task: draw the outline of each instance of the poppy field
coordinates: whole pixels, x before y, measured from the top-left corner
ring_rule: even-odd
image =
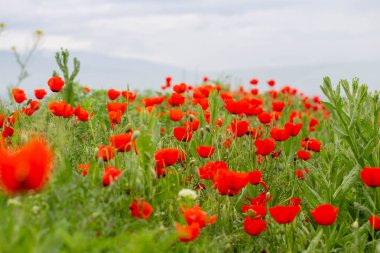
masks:
[[[158,80],[157,91],[116,90],[111,86],[106,90],[92,90],[76,82],[80,63],[75,59],[71,72],[68,51],[57,53],[58,71],[40,82],[42,87],[27,95],[21,86],[12,89],[10,99],[0,103],[0,128],[2,139],[0,150],[0,221],[0,252],[380,252],[380,195],[377,191],[380,184],[380,171],[379,120],[380,112],[379,91],[370,92],[358,79],[332,84],[328,77],[321,78],[323,97],[308,95],[290,86],[282,86],[274,80],[261,80],[254,78],[249,83],[234,90],[228,84],[205,77],[199,84],[174,83],[175,77]]]

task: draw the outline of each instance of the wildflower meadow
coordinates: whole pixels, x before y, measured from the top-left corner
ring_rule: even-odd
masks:
[[[252,79],[248,85],[232,89],[228,83],[207,77],[194,84],[179,82],[175,76],[157,81],[157,91],[123,89],[119,91],[110,85],[106,90],[91,89],[76,81],[80,71],[80,61],[72,57],[66,49],[56,53],[57,66],[52,66],[52,75],[41,81],[41,87],[29,95],[24,91],[22,84],[9,90],[9,98],[0,102],[0,130],[2,138],[0,146],[0,252],[208,252],[380,252],[380,196],[378,188],[380,184],[380,111],[379,90],[371,91],[357,79],[332,84],[328,77],[321,77],[321,90],[324,96],[315,96],[271,80]]]

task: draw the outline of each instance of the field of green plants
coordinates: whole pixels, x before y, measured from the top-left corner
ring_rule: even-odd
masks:
[[[198,84],[175,83],[171,77],[158,81],[164,83],[159,92],[123,90],[91,90],[78,84],[75,80],[79,70],[79,61],[72,62],[67,51],[62,51],[56,56],[59,71],[41,81],[43,85],[32,94],[26,95],[22,85],[10,90],[10,99],[0,103],[0,128],[2,139],[0,150],[0,180],[2,188],[0,196],[0,252],[191,252],[380,252],[380,196],[377,192],[380,185],[380,169],[379,120],[380,112],[379,91],[371,92],[357,79],[332,84],[328,77],[321,78],[323,97],[309,96],[289,86],[281,87],[273,80],[251,79],[249,89],[241,87],[233,91],[228,84],[207,78]]]

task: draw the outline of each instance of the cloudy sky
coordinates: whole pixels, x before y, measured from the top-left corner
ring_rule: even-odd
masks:
[[[310,66],[341,66],[337,73],[345,66],[365,66],[374,71],[380,67],[380,0],[320,0],[316,1],[300,0],[179,0],[138,0],[134,1],[112,0],[105,1],[95,0],[44,1],[40,0],[0,0],[0,21],[7,24],[6,31],[0,35],[0,50],[7,51],[14,44],[20,49],[24,48],[35,29],[42,29],[45,34],[42,47],[45,55],[62,47],[78,52],[101,55],[112,58],[135,59],[191,71],[206,73],[237,73],[241,70],[262,69],[283,69]],[[377,80],[371,73],[364,72],[364,81],[370,81],[374,87],[380,87],[380,76]],[[302,73],[298,73],[297,82],[303,82]]]

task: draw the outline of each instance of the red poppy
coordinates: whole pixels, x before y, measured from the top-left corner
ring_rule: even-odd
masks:
[[[175,138],[180,141],[188,142],[192,139],[193,131],[187,127],[177,127],[173,130]]]
[[[244,99],[235,102],[233,99],[227,99],[225,100],[225,104],[224,106],[230,113],[239,115],[240,114],[244,113],[246,109],[248,106],[248,101]]]
[[[14,133],[14,129],[11,127],[6,125],[3,130],[2,135],[3,138],[12,137]]]
[[[132,139],[133,132],[131,130],[129,133],[121,134],[119,134],[111,136],[109,140],[112,146],[119,152],[126,152],[130,151],[132,144],[135,145],[135,143]]]
[[[306,142],[306,148],[309,150],[316,152],[320,152],[321,144],[317,139],[312,138],[308,138],[308,140]]]
[[[34,100],[33,99],[30,103],[30,107],[32,110],[36,110],[35,111],[40,109],[40,103],[38,101]]]
[[[178,149],[174,148],[168,148],[166,149],[161,149],[156,151],[155,154],[155,158],[156,162],[158,162],[163,163],[165,167],[170,166],[174,164],[178,161],[180,160],[184,160],[186,158],[186,154],[182,151]]]
[[[133,103],[135,99],[137,96],[137,94],[133,92],[127,91],[122,91],[122,93],[121,93],[124,98],[130,103]]]
[[[141,103],[146,107],[157,105],[162,103],[165,99],[165,97],[156,97],[154,98],[145,98],[141,100]]]
[[[109,166],[104,169],[103,179],[102,180],[103,186],[108,186],[112,183],[121,175],[122,175],[123,171],[120,170],[112,166]]]
[[[226,162],[218,161],[214,162],[212,162],[206,163],[203,167],[199,167],[198,169],[200,178],[205,179],[211,179],[215,177],[219,170],[228,170],[228,167]]]
[[[298,134],[302,128],[303,124],[302,123],[294,124],[290,122],[289,122],[285,124],[284,128],[289,132],[290,136],[294,136],[293,137],[298,135]]]
[[[215,151],[215,148],[211,146],[198,146],[196,149],[197,152],[200,157],[204,158],[208,158],[212,156]]]
[[[277,141],[286,141],[290,136],[289,132],[285,129],[276,128],[272,128],[270,132],[270,134],[273,139]]]
[[[181,84],[174,85],[173,90],[174,92],[179,93],[184,93],[186,91],[187,87],[188,86],[184,83],[179,83]]]
[[[41,190],[48,180],[52,170],[53,158],[53,153],[46,141],[38,138],[36,138],[31,140],[16,150],[6,150],[2,143],[0,143],[0,180],[4,191],[10,194],[20,193],[31,190],[36,191]]]
[[[27,107],[29,108],[23,108],[21,112],[29,116],[33,115],[35,111],[31,108]]]
[[[380,186],[380,167],[366,167],[361,171],[360,176],[362,180],[367,186],[372,187],[376,187]]]
[[[86,176],[88,173],[90,169],[90,164],[78,164],[77,168],[81,175]]]
[[[109,99],[114,100],[118,98],[120,96],[121,92],[114,89],[109,89],[107,93],[107,94],[109,98]]]
[[[285,104],[285,103],[281,101],[273,101],[272,103],[272,107],[273,111],[280,112],[282,112],[283,108],[284,110]]]
[[[108,112],[114,111],[115,112],[121,111],[121,112],[123,115],[127,107],[127,104],[126,103],[112,102],[107,102],[107,108]]]
[[[185,126],[183,127],[189,128],[193,131],[194,131],[198,130],[200,123],[200,121],[199,120],[195,118],[195,119],[190,120],[192,121],[185,121],[183,125]]]
[[[268,80],[267,83],[269,86],[274,86],[275,84],[275,80],[271,79],[272,80]]]
[[[114,148],[111,146],[105,146],[101,145],[98,150],[97,157],[99,160],[100,158],[104,161],[109,161],[115,157]]]
[[[142,199],[134,199],[129,208],[131,212],[131,215],[137,218],[142,219],[148,220],[153,211],[153,209],[151,205],[146,201]]]
[[[171,96],[170,98],[169,96],[168,102],[170,105],[177,106],[183,105],[185,102],[185,96],[184,98],[181,94],[177,93],[173,93]]]
[[[250,217],[248,218],[256,219],[263,218],[266,214],[266,207],[262,205],[243,205],[242,210],[243,213],[248,214],[246,215]]]
[[[332,206],[334,205],[327,204],[323,204],[316,207],[315,210],[310,210],[310,212],[314,219],[317,224],[325,226],[328,225],[332,225],[335,221],[337,217],[338,211],[339,213],[339,208]]]
[[[179,121],[183,118],[184,114],[181,110],[171,109],[170,112],[170,119],[174,121]]]
[[[2,128],[4,124],[5,119],[5,115],[4,114],[0,114],[0,128]]]
[[[272,114],[271,114],[267,112],[262,112],[262,113],[258,115],[258,117],[259,121],[263,124],[269,124],[272,120]]]
[[[251,205],[258,205],[265,206],[267,202],[269,202],[272,198],[272,196],[265,192],[263,192],[259,194],[258,195],[256,198],[252,198],[250,199]]]
[[[250,82],[251,85],[257,85],[259,82],[259,80],[255,78],[253,79],[251,79]]]
[[[76,115],[78,120],[80,121],[84,121],[84,122],[88,121],[89,117],[89,115],[88,111],[87,111],[83,109],[81,109],[81,105],[78,105],[75,109],[75,115]]]
[[[297,205],[301,205],[302,200],[301,199],[301,198],[294,197],[288,200],[289,205],[294,205],[292,206]]]
[[[219,170],[217,174],[213,179],[213,182],[214,188],[218,190],[220,194],[232,196],[238,194],[242,188],[243,188],[248,184],[249,180],[248,173],[231,171],[227,170]]]
[[[83,91],[84,93],[88,93],[92,91],[91,90],[89,87],[83,87]]]
[[[262,180],[262,173],[258,170],[253,170],[248,173],[249,178],[249,182],[253,185],[259,184]]]
[[[64,86],[64,82],[61,77],[52,77],[48,80],[48,84],[52,92],[60,92],[63,86]]]
[[[311,156],[310,152],[309,152],[305,150],[299,150],[297,153],[299,159],[305,160],[305,161],[310,159],[311,157]]]
[[[189,242],[195,240],[200,234],[200,228],[198,224],[199,223],[193,223],[192,225],[182,226],[180,224],[176,223],[176,228],[178,236],[179,241],[184,242]]]
[[[108,112],[109,119],[111,123],[111,127],[113,128],[115,124],[120,124],[122,115],[122,111],[112,111]]]
[[[275,142],[273,139],[267,138],[268,139],[259,140],[261,139],[255,140],[254,144],[257,149],[255,152],[256,155],[260,155],[264,156],[268,155],[273,152],[273,151],[275,148]]]
[[[254,236],[256,236],[266,230],[266,221],[261,219],[254,219],[250,218],[247,216],[243,224],[245,230],[247,234]]]
[[[210,217],[208,217],[206,212],[202,210],[201,210],[200,206],[197,205],[191,208],[186,208],[188,209],[184,210],[183,215],[188,225],[192,225],[193,223],[197,223],[201,229],[202,228],[204,227],[208,224],[212,224],[215,223],[216,219],[216,215],[214,215]]]
[[[46,89],[38,89],[34,90],[34,93],[36,98],[41,100],[42,99],[44,98],[47,93],[45,90]]]
[[[305,170],[297,170],[295,171],[295,175],[296,175],[298,179],[303,179],[305,178],[305,174],[309,174],[309,170],[307,169],[303,169]]]
[[[275,220],[276,222],[280,224],[284,224],[293,222],[293,221],[299,212],[300,212],[301,208],[299,205],[291,206],[283,206],[279,205],[268,209],[271,215]]]
[[[369,219],[369,222],[372,228],[376,231],[380,230],[380,219],[379,217],[375,215],[371,215]]]
[[[13,88],[12,90],[12,94],[14,98],[15,101],[20,104],[21,103],[25,101],[26,100],[27,100],[26,94],[25,94],[24,90],[16,88]]]
[[[60,102],[51,102],[48,106],[48,107],[52,114],[66,118],[70,117],[74,115],[74,110],[71,105],[67,104],[64,100]]]
[[[240,137],[244,135],[248,132],[250,122],[249,121],[239,120],[234,119],[231,124],[230,127],[231,130],[234,135],[235,139],[237,137]]]

